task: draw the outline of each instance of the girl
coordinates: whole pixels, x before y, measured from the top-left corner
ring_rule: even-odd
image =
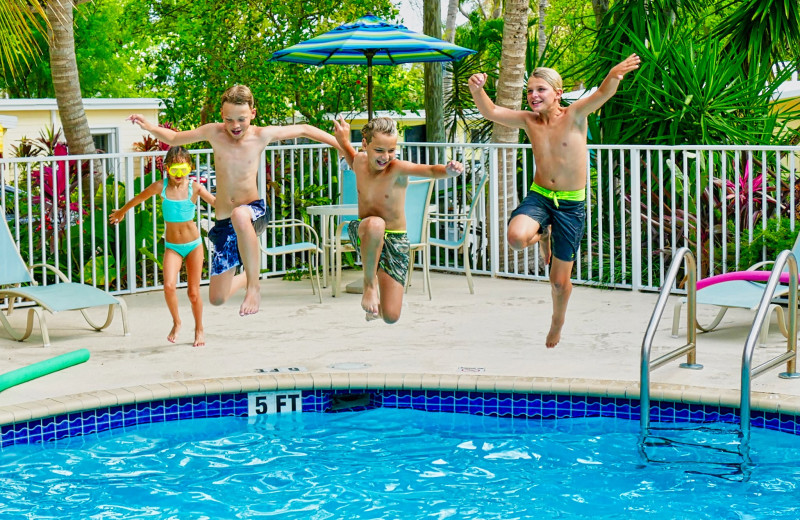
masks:
[[[176,286],[183,259],[186,258],[187,274],[187,291],[195,321],[195,347],[204,345],[204,332],[202,322],[202,300],[199,293],[199,287],[204,258],[204,253],[198,228],[194,220],[198,196],[214,207],[215,197],[197,182],[187,177],[191,170],[191,156],[187,150],[180,146],[169,147],[163,163],[168,172],[166,179],[154,182],[128,202],[120,209],[113,212],[108,219],[111,224],[119,224],[128,210],[160,192],[162,199],[162,213],[166,224],[165,237],[165,251],[163,261],[164,287],[164,296],[173,320],[173,327],[167,338],[172,344],[176,341],[181,325],[178,309]]]

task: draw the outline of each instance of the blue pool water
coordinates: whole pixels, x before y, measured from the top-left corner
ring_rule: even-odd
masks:
[[[751,451],[753,466],[747,481],[737,477],[735,436],[728,432],[670,432],[671,437],[692,441],[647,448],[647,456],[660,462],[644,463],[637,449],[639,422],[622,419],[594,418],[549,420],[488,417],[377,408],[369,411],[326,414],[308,413],[248,420],[244,418],[199,419],[141,426],[41,444],[19,445],[0,451],[0,518],[100,518],[105,519],[142,518],[219,519],[264,517],[309,519],[436,518],[512,519],[519,518],[622,519],[799,519],[800,437],[759,429],[754,430]]]

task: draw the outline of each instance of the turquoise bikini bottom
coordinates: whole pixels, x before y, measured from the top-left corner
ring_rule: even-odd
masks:
[[[176,244],[165,241],[165,245],[167,249],[171,249],[180,255],[184,258],[190,253],[198,246],[201,244],[201,238],[198,238],[188,243]]]

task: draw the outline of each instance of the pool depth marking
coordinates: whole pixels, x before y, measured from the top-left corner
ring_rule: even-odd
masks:
[[[248,417],[254,417],[260,415],[287,414],[288,413],[302,413],[302,391],[295,391],[254,392],[247,394],[248,402]]]

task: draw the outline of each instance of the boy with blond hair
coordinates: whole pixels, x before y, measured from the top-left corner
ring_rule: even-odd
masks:
[[[494,104],[484,91],[487,75],[481,72],[470,77],[468,85],[477,107],[485,118],[509,127],[524,129],[531,143],[536,168],[533,183],[527,196],[511,215],[507,232],[508,243],[514,250],[522,250],[538,242],[546,264],[551,260],[551,235],[553,260],[550,269],[550,278],[553,301],[553,311],[550,328],[545,341],[547,348],[554,348],[559,342],[572,286],[570,279],[575,257],[585,229],[585,205],[588,115],[598,109],[616,93],[619,84],[626,74],[639,67],[640,58],[633,54],[613,68],[594,94],[563,107],[560,103],[563,92],[561,77],[554,69],[536,68],[528,81],[527,98],[530,111],[508,109]]]
[[[394,121],[386,117],[374,118],[362,128],[362,148],[357,154],[350,142],[350,125],[340,116],[339,120],[334,122],[334,134],[343,152],[345,160],[355,173],[358,193],[358,221],[352,221],[348,228],[350,238],[363,259],[364,287],[361,305],[368,321],[381,318],[387,323],[395,323],[400,317],[405,283],[409,267],[409,243],[406,231],[405,198],[410,176],[434,178],[454,177],[463,173],[463,167],[459,162],[451,161],[444,165],[422,165],[396,159],[397,141],[397,129]]]
[[[152,124],[139,114],[133,114],[128,119],[168,145],[183,145],[207,140],[213,148],[217,179],[216,208],[216,223],[208,235],[213,244],[209,298],[212,305],[222,305],[240,288],[247,289],[238,314],[245,316],[257,313],[260,306],[260,253],[258,237],[270,219],[270,208],[258,193],[257,176],[261,155],[270,142],[305,137],[338,148],[337,142],[330,134],[307,124],[259,127],[251,124],[256,114],[252,92],[244,85],[235,85],[224,92],[221,102],[222,123],[209,123],[192,130],[179,132]],[[235,275],[235,268],[242,264],[245,272]]]

